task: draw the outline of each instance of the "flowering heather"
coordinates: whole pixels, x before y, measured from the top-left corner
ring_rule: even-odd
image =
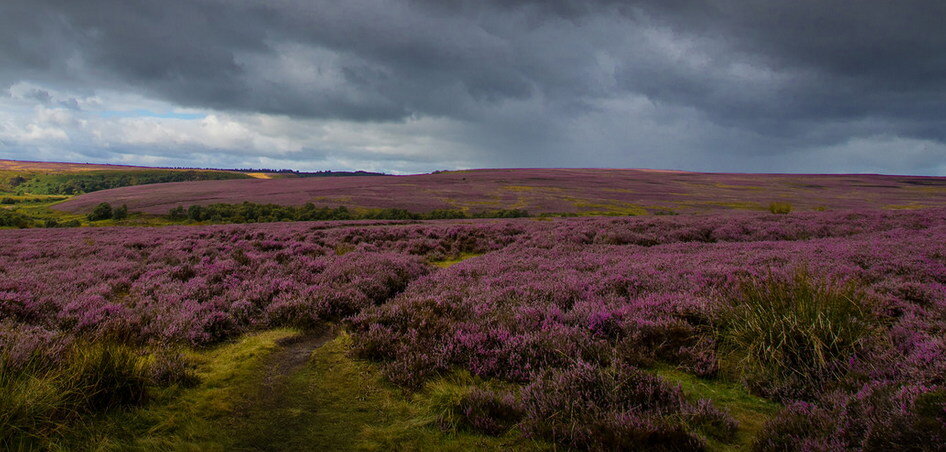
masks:
[[[772,203],[789,204],[797,211],[819,209],[946,207],[946,179],[932,177],[863,175],[716,174],[669,171],[586,169],[493,169],[404,176],[211,181],[175,183],[130,187],[87,194],[62,203],[55,208],[71,212],[87,213],[100,203],[127,204],[131,211],[163,215],[179,205],[252,202],[265,204],[300,205],[311,202],[321,206],[342,206],[368,208],[397,208],[415,212],[461,208],[476,211],[500,209],[523,209],[533,214],[552,213],[602,213],[631,214],[677,212],[716,212],[740,209],[767,211]]]
[[[175,227],[0,231],[0,358],[9,369],[37,360],[53,361],[77,341],[110,341],[153,346],[203,346],[236,337],[246,331],[288,325],[309,328],[340,321],[352,332],[355,355],[379,363],[392,382],[412,389],[459,369],[504,386],[503,392],[471,391],[456,411],[467,418],[459,424],[494,435],[515,426],[524,433],[578,448],[689,447],[732,441],[739,422],[710,400],[693,399],[650,371],[664,365],[699,376],[744,382],[749,390],[786,405],[757,435],[757,448],[861,449],[936,448],[946,433],[946,209],[916,211],[877,211],[628,218],[596,218],[405,222],[295,223]],[[797,276],[800,268],[810,275],[811,293],[845,294],[848,286],[865,314],[838,317],[865,325],[817,363],[817,385],[778,373],[749,372],[752,363],[766,365],[766,355],[734,355],[726,343],[733,318],[751,300],[744,288],[754,283],[761,293]],[[799,371],[806,341],[773,368]],[[177,379],[179,364],[171,360],[155,371],[163,381]],[[427,262],[481,254],[442,270]],[[779,324],[787,333],[804,332],[796,323]]]

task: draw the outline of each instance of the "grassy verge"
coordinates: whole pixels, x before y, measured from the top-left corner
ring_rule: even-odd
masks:
[[[729,412],[739,423],[735,444],[725,444],[710,440],[709,445],[712,450],[745,450],[749,448],[753,439],[768,419],[780,408],[779,404],[751,394],[740,384],[717,379],[705,379],[680,371],[668,366],[663,366],[653,369],[655,373],[663,379],[680,385],[686,395],[694,400],[703,399],[710,399],[714,405]]]
[[[276,384],[268,378],[281,352],[279,343],[299,334],[292,330],[275,330],[247,336],[237,342],[188,354],[195,363],[202,383],[192,388],[173,387],[156,393],[151,402],[143,407],[93,418],[50,448],[68,450],[388,450],[548,449],[546,445],[528,440],[515,433],[494,437],[440,428],[436,399],[446,386],[461,386],[461,382],[441,381],[411,397],[386,383],[375,365],[350,358],[348,354],[352,339],[344,333],[313,351],[306,364]]]
[[[513,436],[500,438],[461,432],[445,432],[438,427],[437,404],[430,402],[436,391],[423,391],[411,398],[386,383],[374,365],[348,358],[351,338],[343,332],[339,337],[315,351],[309,365],[289,382],[287,396],[276,412],[259,413],[263,416],[258,419],[252,416],[243,422],[241,446],[251,449],[266,449],[297,450],[301,448],[312,448],[322,450],[452,450],[530,448],[538,445]]]
[[[297,333],[291,330],[276,330],[244,337],[238,341],[205,351],[189,352],[188,357],[196,363],[200,384],[192,388],[173,387],[155,392],[150,403],[140,408],[93,418],[64,438],[58,449],[68,450],[224,450],[227,443],[227,434],[217,429],[216,423],[230,414],[243,395],[253,388],[264,358],[278,346],[276,342]]]

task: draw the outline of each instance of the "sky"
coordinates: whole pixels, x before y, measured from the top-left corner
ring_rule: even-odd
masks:
[[[321,0],[3,0],[0,4],[0,158],[189,167],[366,170],[401,174],[465,168],[538,167],[648,168],[736,172],[868,172],[946,176],[946,1],[794,0],[789,2],[656,0],[477,0]]]

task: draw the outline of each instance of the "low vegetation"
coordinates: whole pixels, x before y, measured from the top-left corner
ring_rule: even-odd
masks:
[[[24,231],[0,231],[0,336],[5,446],[74,449],[208,449],[296,448],[315,443],[329,449],[466,448],[687,449],[927,449],[943,442],[944,319],[941,314],[946,270],[946,210],[644,217],[346,224],[292,223]],[[299,345],[332,324],[342,332],[310,355]]]
[[[774,214],[786,214],[790,213],[793,209],[792,204],[785,202],[773,202],[769,204],[769,211]]]
[[[485,209],[523,209],[535,215],[560,213],[583,215],[643,215],[651,213],[724,213],[732,210],[766,211],[772,201],[777,201],[774,211],[784,212],[788,200],[792,212],[808,212],[820,207],[834,210],[904,206],[946,207],[946,190],[917,190],[917,183],[938,181],[934,178],[867,175],[789,175],[678,173],[672,174],[638,170],[571,169],[490,169],[389,177],[324,177],[305,179],[275,175],[269,180],[220,180],[191,184],[150,184],[85,194],[66,201],[57,208],[70,212],[87,212],[100,202],[124,202],[133,211],[163,216],[172,208],[194,204],[195,200],[208,199],[227,204],[248,202],[299,206],[307,202],[346,206],[351,209],[368,208],[406,209],[413,212],[427,212],[440,209],[460,209],[469,212]]]
[[[42,446],[46,439],[70,427],[81,416],[105,412],[122,407],[140,405],[146,400],[148,384],[157,383],[149,380],[151,363],[134,348],[111,343],[78,343],[63,347],[62,356],[50,356],[50,351],[34,349],[26,356],[16,355],[24,351],[5,347],[0,350],[0,447],[11,449]]]
[[[291,221],[362,220],[429,220],[452,219],[493,218],[513,218],[528,217],[529,213],[523,210],[510,209],[487,210],[470,213],[460,210],[434,210],[429,212],[417,213],[401,209],[363,209],[351,210],[344,206],[336,207],[318,207],[312,203],[307,203],[301,206],[284,206],[273,204],[260,204],[246,202],[239,204],[213,204],[205,206],[193,205],[186,208],[179,206],[172,209],[166,217],[170,220],[181,221],[223,223],[249,223]]]
[[[743,280],[733,294],[731,304],[723,309],[719,325],[720,347],[728,371],[746,382],[749,387],[771,397],[783,400],[810,400],[832,382],[838,381],[846,370],[845,364],[863,350],[871,337],[880,331],[877,320],[855,282],[820,281],[802,266],[788,276],[770,275]]]

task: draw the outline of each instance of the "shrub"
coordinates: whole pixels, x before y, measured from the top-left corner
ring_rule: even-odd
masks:
[[[0,209],[0,227],[9,226],[20,228],[27,228],[32,226],[32,219],[24,215],[5,209]]]
[[[701,399],[695,405],[691,406],[684,410],[684,416],[687,424],[693,426],[701,432],[710,437],[726,442],[730,442],[736,436],[738,429],[738,423],[732,416],[716,407],[708,399]]]
[[[114,209],[112,213],[112,219],[121,220],[127,218],[128,214],[128,206],[124,204],[119,207]]]
[[[867,307],[863,296],[852,283],[843,284],[827,281],[818,281],[804,268],[799,268],[789,277],[778,277],[770,273],[766,278],[749,278],[741,281],[732,295],[732,304],[722,310],[718,329],[720,349],[724,358],[723,362],[742,377],[750,388],[766,395],[783,399],[796,398],[810,399],[821,389],[823,384],[841,376],[844,362],[857,353],[875,330],[875,318]]]
[[[199,383],[199,378],[194,371],[194,366],[180,353],[173,353],[169,351],[164,351],[157,354],[154,361],[150,366],[149,371],[149,376],[150,382],[158,386],[163,387],[178,385],[184,387],[191,387]]]
[[[756,439],[755,450],[934,450],[946,443],[946,388],[934,389],[918,386],[900,386],[887,382],[873,382],[867,384],[855,393],[835,393],[825,399],[824,407],[802,402],[793,403],[781,411],[766,424]]]
[[[790,213],[793,209],[792,204],[785,202],[773,202],[769,204],[769,211],[774,214],[786,214]]]
[[[765,425],[754,441],[753,449],[758,451],[777,450],[844,450],[838,445],[832,448],[827,447],[827,443],[834,420],[829,412],[807,402],[796,402],[787,406]]]
[[[587,363],[579,362],[565,369],[546,372],[524,390],[523,397],[526,413],[522,428],[529,434],[580,449],[607,450],[702,450],[706,445],[685,426],[681,415],[687,406],[681,390],[667,384],[655,376],[626,365],[617,365],[605,368],[596,367]]]
[[[183,206],[178,206],[170,209],[168,217],[172,220],[182,220],[187,218],[187,213]]]
[[[108,219],[111,219],[113,214],[111,204],[103,202],[99,204],[86,216],[89,221],[96,221]]]
[[[465,429],[496,436],[504,434],[521,420],[524,414],[522,405],[517,400],[514,394],[482,387],[463,382],[458,384],[447,380],[430,383],[427,387],[427,396],[429,409],[436,414],[437,421],[441,428],[450,431]]]
[[[461,400],[458,407],[463,416],[464,424],[477,431],[491,435],[502,435],[520,421],[524,413],[522,405],[518,402],[513,394],[498,392],[492,390],[480,388],[472,388]]]

